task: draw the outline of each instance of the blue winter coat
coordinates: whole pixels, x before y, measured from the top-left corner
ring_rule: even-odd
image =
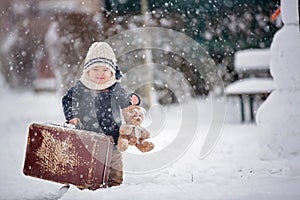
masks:
[[[76,81],[78,82],[66,92],[62,99],[62,102],[64,114],[67,121],[71,120],[73,118],[79,118],[83,126],[82,128],[86,130],[97,132],[102,132],[113,137],[115,143],[116,145],[119,135],[119,129],[121,125],[121,114],[120,109],[124,108],[130,105],[130,96],[135,93],[129,94],[120,86],[120,83],[115,83],[114,85],[107,89],[99,91],[100,90],[93,90],[89,89],[83,85],[80,81]]]

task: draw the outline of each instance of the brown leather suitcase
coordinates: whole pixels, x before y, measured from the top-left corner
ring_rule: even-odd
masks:
[[[25,175],[65,184],[72,184],[83,189],[85,188],[93,190],[100,188],[107,187],[107,183],[109,174],[109,169],[113,147],[113,141],[111,137],[106,135],[83,130],[79,130],[51,124],[42,124],[32,123],[29,128],[26,153],[25,158],[23,172]]]

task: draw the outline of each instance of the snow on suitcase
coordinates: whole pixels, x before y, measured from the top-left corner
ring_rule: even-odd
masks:
[[[100,188],[107,187],[109,168],[113,147],[113,141],[111,137],[105,135],[83,130],[79,130],[51,124],[42,124],[32,123],[29,128],[26,153],[25,157],[23,173],[26,175],[47,180],[65,184],[73,184],[80,188],[85,188],[93,190]]]

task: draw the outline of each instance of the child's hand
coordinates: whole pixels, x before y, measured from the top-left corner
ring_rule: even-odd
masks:
[[[80,124],[81,123],[79,118],[74,118],[70,120],[69,119],[69,123],[75,125],[75,126]]]
[[[140,102],[139,97],[137,95],[133,94],[134,95],[131,95],[130,99],[130,103],[133,105],[138,105]]]

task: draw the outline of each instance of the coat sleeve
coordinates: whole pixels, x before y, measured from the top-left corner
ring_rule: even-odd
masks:
[[[78,118],[79,117],[78,114],[79,114],[78,109],[78,103],[75,97],[74,96],[75,92],[75,88],[73,87],[71,88],[70,88],[62,98],[62,102],[63,110],[65,117],[66,120],[68,121],[74,118]]]

